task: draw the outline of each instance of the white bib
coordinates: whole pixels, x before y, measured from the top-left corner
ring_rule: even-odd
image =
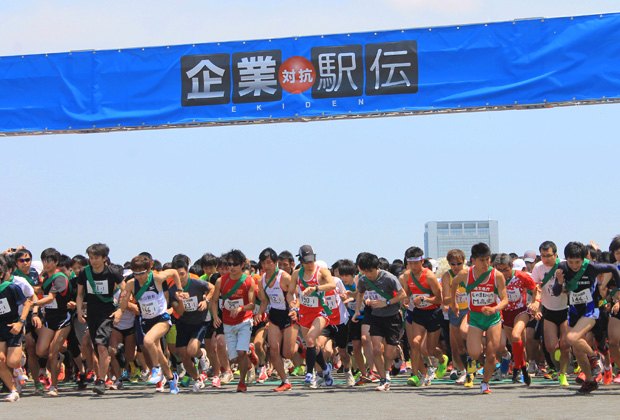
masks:
[[[519,289],[507,289],[508,298],[510,302],[516,302],[520,301],[522,297],[521,292]]]
[[[107,280],[97,281],[96,279],[94,282],[96,290],[96,293],[101,294],[99,295],[104,295],[109,293],[108,282]],[[93,290],[89,281],[86,282],[87,288],[87,292],[90,294],[95,294]]]
[[[10,312],[11,310],[10,306],[8,303],[8,302],[7,298],[4,298],[0,299],[0,315],[6,314]]]
[[[307,307],[311,307],[315,308],[319,306],[319,301],[317,297],[313,296],[309,296],[301,295],[300,298],[300,304]]]
[[[326,303],[329,308],[329,309],[334,310],[338,308],[338,303],[337,299],[335,295],[325,296]]]
[[[153,318],[159,314],[159,304],[157,300],[151,300],[149,301],[141,301],[139,302],[141,313],[143,318]]]
[[[460,293],[457,289],[456,294],[456,303],[459,304],[468,303],[469,301],[467,293]]]
[[[367,290],[364,295],[364,299],[386,301],[386,299],[384,298],[375,291],[373,290]]]
[[[224,309],[231,311],[235,309],[236,308],[244,306],[243,301],[243,299],[236,299],[230,300],[232,299],[228,299],[224,301]]]
[[[185,299],[183,299],[183,304],[186,312],[193,312],[198,310],[198,300],[196,296]]]
[[[58,305],[56,299],[54,298],[55,299],[51,302],[45,305],[44,307],[48,309],[58,309]],[[50,295],[45,295],[44,298],[46,298]]]
[[[473,291],[471,293],[471,303],[475,306],[484,306],[489,305],[493,303],[495,299],[495,293],[491,292]]]
[[[276,290],[272,291],[271,290],[267,292],[268,299],[269,297],[269,302],[273,305],[281,305],[285,303],[284,300],[282,293]]]
[[[570,305],[586,304],[593,301],[593,299],[591,293],[589,289],[586,289],[579,292],[571,292],[570,295]]]

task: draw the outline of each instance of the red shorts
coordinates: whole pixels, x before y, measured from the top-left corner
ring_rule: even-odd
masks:
[[[528,311],[527,307],[523,307],[516,310],[510,311],[502,311],[503,322],[505,327],[513,328],[516,317],[522,313],[528,313]]]
[[[324,312],[322,308],[309,308],[301,306],[299,311],[298,318],[298,322],[301,327],[309,329],[316,318],[320,317],[325,318],[327,322],[326,326],[329,325],[329,319],[328,315]]]

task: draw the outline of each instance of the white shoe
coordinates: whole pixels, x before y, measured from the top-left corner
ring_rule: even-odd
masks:
[[[466,379],[467,374],[466,371],[459,371],[458,374],[458,376],[455,382],[457,384],[464,384]]]
[[[389,381],[385,381],[385,382],[378,384],[380,385],[375,388],[378,391],[388,391],[390,388],[390,383]]]
[[[436,368],[434,367],[429,367],[428,369],[427,367],[427,372],[429,380],[430,381],[434,379],[435,379],[436,375],[435,376]]]
[[[528,369],[528,373],[532,376],[534,376],[537,372],[537,365],[534,361],[534,363],[529,363]]]
[[[200,364],[200,368],[202,371],[206,373],[210,366],[210,364],[209,359],[208,359],[206,350],[203,348],[201,348],[201,355],[199,363]]]
[[[167,381],[165,375],[162,375],[162,378],[160,382],[158,384],[157,382],[156,392],[165,392],[165,388],[164,387]]]
[[[230,382],[234,379],[234,375],[233,374],[230,370],[221,375],[221,382],[222,384],[226,384]]]
[[[199,380],[196,380],[193,385],[191,392],[197,393],[199,390],[204,388],[205,386],[203,382]]]
[[[391,379],[390,372],[386,370],[386,381],[388,381],[388,383]]]
[[[355,386],[355,378],[351,371],[350,370],[347,372],[345,372],[346,381],[346,385],[347,387],[351,387]]]
[[[179,378],[180,378],[184,377],[187,373],[187,372],[183,364],[184,363],[180,363],[177,367],[177,374]]]
[[[315,375],[314,378],[313,382],[311,383],[310,388],[315,389],[319,388],[325,385],[325,379],[322,377],[318,375]]]
[[[249,368],[246,377],[246,384],[253,384],[256,378],[256,373],[254,368],[253,366]]]
[[[19,393],[16,391],[11,391],[11,392],[5,399],[6,402],[15,402],[19,401],[20,397]]]

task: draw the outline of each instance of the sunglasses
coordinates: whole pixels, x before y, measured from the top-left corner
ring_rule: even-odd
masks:
[[[144,270],[144,271],[137,272],[133,272],[134,276],[143,275],[148,273],[148,270]]]
[[[465,263],[463,262],[451,262],[450,265],[453,266],[463,265]]]
[[[240,263],[228,262],[228,266],[229,265],[233,267],[239,266],[242,264]]]
[[[16,260],[20,263],[27,263],[31,261],[31,258],[20,258]]]

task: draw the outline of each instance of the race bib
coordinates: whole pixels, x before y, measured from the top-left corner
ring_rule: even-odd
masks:
[[[58,305],[56,300],[54,297],[54,300],[48,304],[47,303],[44,307],[47,309],[58,309]],[[45,298],[50,295],[47,295],[43,297]]]
[[[238,299],[230,300],[232,299],[228,299],[224,301],[224,309],[231,311],[235,309],[236,308],[244,306],[243,301],[243,299]]]
[[[571,292],[570,295],[570,305],[586,304],[593,301],[593,299],[591,293],[589,289],[586,289],[579,292]]]
[[[356,300],[353,300],[347,303],[347,305],[348,309],[354,312],[355,312],[356,308]],[[364,311],[363,310],[363,306],[365,305],[362,305],[362,309],[361,307],[360,312]]]
[[[425,300],[420,303],[420,305],[416,306],[414,304],[414,299],[418,296],[430,297],[430,295],[426,294],[412,294],[410,297],[410,307],[425,308],[430,306],[433,305],[426,300]]]
[[[491,305],[495,300],[495,294],[492,292],[473,291],[471,294],[471,303],[475,306],[484,306]]]
[[[376,291],[372,290],[367,290],[364,295],[364,299],[386,301],[383,297],[379,295]]]
[[[465,293],[459,292],[457,289],[456,296],[456,302],[457,304],[461,304],[468,303],[468,295]]]
[[[521,292],[519,289],[507,289],[507,293],[509,301],[512,302],[516,302],[520,301],[522,297]]]
[[[313,296],[309,296],[301,295],[300,298],[300,304],[307,307],[318,307],[319,305],[319,301],[317,297]]]
[[[4,298],[0,299],[0,315],[6,314],[10,312],[11,310],[10,306],[8,303],[8,302],[7,298]]]
[[[154,300],[150,301],[145,301],[147,302],[140,301],[139,303],[142,316],[146,318],[151,318],[157,316],[159,313],[159,304],[157,300]]]
[[[91,286],[91,282],[87,281],[86,283],[87,287],[87,292],[90,294],[95,294],[95,292],[98,294],[102,295],[106,295],[109,293],[108,282],[107,280],[97,281],[95,280],[94,282],[96,290],[94,292]]]
[[[326,296],[325,300],[328,307],[333,310],[338,308],[338,303],[337,299],[335,295],[329,295],[331,296]]]
[[[197,311],[198,309],[198,300],[196,296],[185,299],[183,299],[183,303],[185,310],[185,311],[190,312]]]
[[[269,302],[273,305],[280,305],[284,304],[284,298],[281,293],[277,292],[271,292],[267,293],[269,300]]]

